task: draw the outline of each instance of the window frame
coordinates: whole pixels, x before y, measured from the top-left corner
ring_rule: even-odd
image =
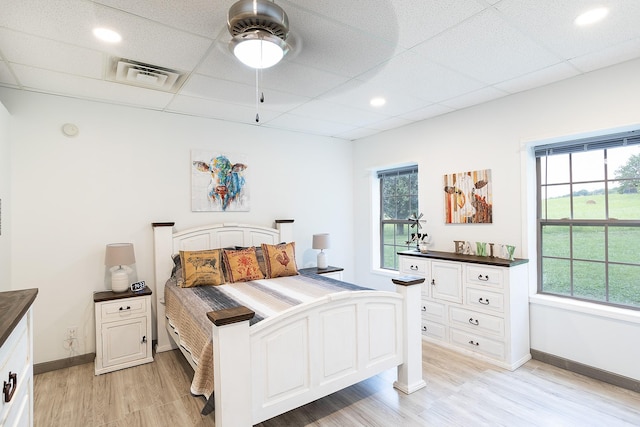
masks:
[[[537,294],[549,295],[634,310],[640,310],[640,306],[611,301],[610,266],[628,266],[639,267],[640,263],[615,261],[610,260],[610,232],[620,227],[640,227],[640,214],[635,219],[617,219],[609,217],[609,206],[610,192],[614,187],[610,187],[611,182],[637,181],[636,176],[622,179],[614,177],[608,169],[607,157],[608,151],[615,148],[640,144],[640,129],[620,133],[538,146],[534,147],[536,170],[536,233],[537,255]],[[574,189],[574,185],[582,185],[595,182],[604,184],[605,219],[590,219],[574,218],[574,199],[579,196]],[[604,268],[604,299],[589,298],[576,295],[574,270],[576,262],[601,263]],[[574,227],[602,227],[604,239],[603,260],[577,258],[575,248],[580,246],[574,242]],[[604,173],[603,179],[583,180],[574,180],[572,163],[574,154],[583,153],[587,151],[595,151],[603,153]],[[569,261],[569,293],[554,292],[544,288],[544,261],[553,259]],[[569,218],[548,218],[548,201],[542,189],[554,185],[567,185],[569,189]],[[568,228],[568,256],[551,256],[543,253],[544,228],[557,226]],[[550,183],[542,175],[542,162],[555,154],[568,154],[569,177],[567,182],[556,182]],[[548,172],[548,164],[543,169]],[[543,206],[547,210],[543,213]]]
[[[394,218],[385,220],[384,209],[385,204],[384,183],[385,178],[396,177],[403,175],[415,176],[416,189],[414,194],[410,191],[407,195],[410,199],[415,196],[417,206],[412,206],[410,202],[410,211],[418,213],[419,198],[418,175],[419,171],[417,163],[410,165],[381,170],[377,171],[379,198],[379,207],[378,205],[379,219],[378,229],[379,235],[379,268],[386,271],[399,271],[399,259],[397,253],[399,251],[411,249],[411,243],[398,244],[397,236],[394,233],[394,245],[385,243],[384,229],[386,225],[405,225],[407,229],[406,242],[410,240],[410,228],[414,221],[409,220],[409,216],[405,219]],[[390,246],[394,247],[394,263],[393,268],[385,265],[385,248]]]

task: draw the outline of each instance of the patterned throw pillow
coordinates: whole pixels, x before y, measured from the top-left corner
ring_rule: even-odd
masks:
[[[255,248],[250,247],[242,250],[224,250],[224,260],[228,282],[233,283],[260,279],[264,279],[264,275],[261,270],[257,260]]]
[[[222,267],[222,259],[220,249],[211,249],[213,250],[191,251],[180,251],[180,259],[182,266],[182,271],[183,279],[179,286],[183,287],[190,287],[208,285],[219,285],[225,282]]]
[[[295,242],[288,243],[283,243],[275,245],[261,244],[264,255],[267,272],[267,278],[283,277],[297,275],[298,273],[295,257]]]

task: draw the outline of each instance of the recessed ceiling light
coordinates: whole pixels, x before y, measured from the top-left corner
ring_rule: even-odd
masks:
[[[576,25],[581,26],[592,24],[599,21],[603,19],[608,15],[609,9],[604,7],[598,7],[583,13],[577,17],[574,21]]]
[[[370,100],[370,105],[376,107],[380,107],[386,104],[386,99],[382,97],[375,97]]]
[[[121,35],[115,31],[107,28],[94,28],[93,33],[95,37],[103,41],[111,43],[119,43],[122,39]]]

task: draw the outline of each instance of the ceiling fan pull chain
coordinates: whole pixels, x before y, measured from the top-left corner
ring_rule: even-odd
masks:
[[[256,69],[256,119],[256,123],[259,123],[259,92],[259,71],[260,70]]]

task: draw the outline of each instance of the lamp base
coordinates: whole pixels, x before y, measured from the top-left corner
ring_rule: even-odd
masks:
[[[325,269],[328,268],[328,262],[326,254],[322,251],[318,253],[317,258],[317,268],[321,269]]]
[[[112,274],[111,287],[113,292],[124,292],[129,289],[129,279],[127,271],[122,268],[120,268],[113,271]]]

